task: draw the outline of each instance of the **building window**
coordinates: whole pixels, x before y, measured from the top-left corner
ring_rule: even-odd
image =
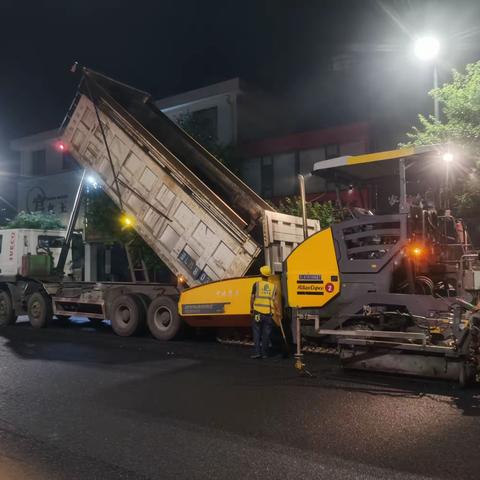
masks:
[[[310,174],[313,170],[314,164],[319,161],[325,160],[326,149],[321,147],[319,148],[303,150],[299,152],[299,173],[306,175]]]
[[[296,160],[296,154],[293,152],[275,154],[273,161],[274,193],[275,197],[291,195],[295,194],[297,190],[296,173],[296,168],[298,163]]]
[[[204,137],[208,140],[217,140],[218,136],[218,107],[211,107],[211,108],[199,110],[192,112],[191,115],[192,121],[194,128],[198,129],[201,134],[200,137]]]
[[[340,145],[336,144],[325,145],[325,158],[328,159],[334,158],[339,156],[339,146]]]
[[[325,160],[326,149],[323,147],[319,147],[319,148],[303,150],[299,152],[299,172],[305,176],[305,185],[307,193],[318,193],[326,191],[325,179],[315,175],[311,175],[316,162],[320,162]]]
[[[257,193],[261,195],[261,159],[257,157],[255,158],[251,158],[243,161],[241,170],[242,174],[242,178],[245,183]]]
[[[33,151],[32,154],[32,175],[44,175],[46,172],[46,153],[45,148],[41,150]]]
[[[265,198],[271,198],[273,195],[273,164],[272,157],[263,157],[261,160],[261,195]]]
[[[62,169],[65,170],[72,170],[78,168],[78,165],[74,159],[69,155],[64,153],[62,156]]]

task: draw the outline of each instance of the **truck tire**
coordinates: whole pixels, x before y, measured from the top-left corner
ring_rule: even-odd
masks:
[[[138,332],[144,324],[145,320],[145,311],[140,301],[133,295],[126,294],[117,297],[113,302],[109,310],[109,314],[111,322],[112,328],[117,335],[126,337],[131,336]]]
[[[180,336],[184,328],[184,322],[178,314],[176,302],[170,298],[165,296],[154,299],[150,304],[147,314],[147,321],[148,327],[152,335],[159,340],[168,341]]]
[[[49,297],[41,292],[35,292],[29,297],[27,305],[27,313],[32,327],[37,328],[45,328],[49,324],[53,317],[52,305]]]
[[[17,319],[17,315],[15,313],[11,296],[8,291],[2,290],[0,293],[0,326],[11,325],[15,323]]]

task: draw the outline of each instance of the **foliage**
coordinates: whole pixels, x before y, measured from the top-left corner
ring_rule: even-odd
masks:
[[[66,228],[54,214],[41,212],[36,212],[28,213],[23,211],[18,213],[16,217],[8,221],[4,228],[10,229],[17,228],[33,229],[52,230],[58,230]]]
[[[124,243],[130,240],[130,231],[122,230],[120,220],[121,213],[119,209],[109,197],[101,189],[92,189],[88,191],[86,207],[86,232],[87,238],[101,239],[107,243],[115,241]]]
[[[208,120],[196,117],[190,113],[186,113],[179,116],[178,121],[178,125],[199,143],[222,163],[230,169],[234,173],[239,174],[240,157],[236,148],[232,145],[226,145],[219,143],[217,138],[212,135],[211,129]]]
[[[306,208],[307,218],[312,219],[318,219],[320,222],[321,228],[325,228],[342,220],[342,211],[330,201],[325,202],[306,202]],[[301,199],[298,197],[288,197],[281,201],[276,207],[278,211],[291,215],[300,216],[302,215]]]
[[[428,145],[442,143],[450,143],[454,144],[465,161],[463,166],[470,175],[462,175],[462,180],[456,182],[454,189],[455,206],[460,210],[462,215],[472,213],[472,208],[480,203],[480,182],[476,174],[480,166],[480,62],[467,65],[464,73],[453,70],[453,78],[451,82],[429,92],[432,97],[438,100],[443,114],[441,121],[432,116],[427,117],[419,115],[419,126],[413,128],[407,135],[409,142],[401,146],[418,145]]]
[[[120,210],[108,196],[100,189],[90,190],[87,201],[87,224],[86,228],[87,234],[87,238],[94,238],[105,243],[109,243],[118,242],[124,245],[129,245],[132,253],[142,258],[149,270],[159,268],[164,266],[164,264],[133,228],[124,228],[120,222],[121,214]]]

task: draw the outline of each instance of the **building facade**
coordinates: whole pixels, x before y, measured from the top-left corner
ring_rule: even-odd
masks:
[[[241,168],[241,174],[245,182],[265,199],[275,199],[298,194],[297,174],[302,174],[305,178],[306,193],[311,194],[325,192],[328,188],[324,179],[311,175],[314,163],[323,160],[345,155],[356,155],[368,152],[370,143],[369,127],[367,123],[358,123],[348,125],[299,133],[253,142],[242,146],[242,151],[245,158]]]
[[[288,106],[281,100],[248,85],[239,78],[235,78],[161,99],[155,102],[156,106],[172,120],[176,123],[182,123],[182,118],[188,116],[202,124],[211,138],[222,145],[238,145],[260,139],[269,137],[280,132],[288,131],[292,122],[291,115],[288,115]]]
[[[236,145],[242,160],[239,166],[240,175],[249,186],[266,199],[273,199],[298,194],[297,173],[305,175],[307,193],[313,194],[325,191],[326,187],[325,180],[310,175],[314,162],[342,155],[354,155],[368,152],[371,143],[369,125],[363,122],[330,128],[320,129],[290,134],[278,133],[292,131],[294,121],[288,113],[288,106],[277,99],[248,87],[238,78],[229,80],[162,99],[156,102],[157,107],[173,121],[181,124],[186,115],[202,123],[210,136],[223,145]]]
[[[17,139],[11,142],[10,147],[17,154],[18,168],[17,197],[16,205],[18,211],[34,212],[38,211],[55,214],[65,225],[67,224],[81,175],[77,164],[62,147],[56,129]]]
[[[238,99],[242,92],[239,78],[235,78],[198,89],[186,92],[161,99],[155,102],[156,106],[174,122],[179,123],[187,116],[191,116],[194,120],[202,123],[210,136],[220,143],[225,145],[236,144],[238,140]]]

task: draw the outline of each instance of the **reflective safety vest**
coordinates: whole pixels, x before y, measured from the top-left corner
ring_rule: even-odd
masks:
[[[253,310],[259,313],[266,314],[273,314],[274,310],[274,305],[275,285],[270,282],[262,280],[258,280],[256,284],[253,306]]]

